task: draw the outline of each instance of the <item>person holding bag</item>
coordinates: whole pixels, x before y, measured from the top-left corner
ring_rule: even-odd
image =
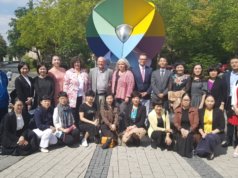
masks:
[[[102,105],[100,109],[101,125],[102,137],[101,141],[102,145],[102,148],[105,149],[110,147],[114,147],[117,141],[118,137],[117,133],[118,127],[118,109],[115,105],[114,98],[112,94],[107,94],[106,97],[106,102],[104,103],[102,103]]]

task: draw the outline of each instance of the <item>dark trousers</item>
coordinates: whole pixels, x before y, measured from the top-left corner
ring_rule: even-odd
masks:
[[[202,157],[207,156],[212,153],[214,153],[215,148],[221,143],[221,139],[219,135],[217,134],[208,134],[206,137],[199,142],[196,149],[196,153],[197,155]]]
[[[1,130],[1,124],[4,124],[2,123],[1,122],[3,119],[6,113],[7,115],[8,111],[8,107],[4,108],[0,108],[0,128]],[[1,133],[2,135],[1,131],[0,129],[0,144],[1,146],[1,138],[2,136]]]
[[[165,144],[166,133],[161,131],[153,131],[151,135],[151,139],[154,141],[157,146],[163,149],[164,148],[172,149],[172,145],[174,144],[169,145],[169,146]],[[170,138],[172,139],[172,137],[170,134]]]
[[[31,130],[27,130],[24,134],[24,139],[28,141],[28,145],[21,145],[23,146],[18,145],[15,147],[7,147],[3,146],[2,150],[2,154],[5,155],[22,156],[28,155],[38,150],[39,146],[38,138],[36,134],[32,131]]]
[[[115,140],[117,140],[117,136],[116,131],[111,131],[110,129],[106,124],[102,124],[101,126],[102,136],[110,137],[111,138]]]
[[[100,137],[99,136],[99,128],[92,124],[86,123],[80,123],[79,126],[79,130],[83,132],[88,132],[90,136]]]
[[[73,130],[71,131],[73,132],[67,133],[62,134],[61,138],[60,139],[64,144],[68,146],[72,145],[76,142],[79,141],[80,135],[79,129],[77,128]]]
[[[79,108],[82,103],[83,97],[81,96],[82,97],[77,97],[76,106],[75,108],[71,108],[72,110],[73,115],[75,120],[75,124],[78,128],[79,122],[79,118],[80,120],[79,115]]]

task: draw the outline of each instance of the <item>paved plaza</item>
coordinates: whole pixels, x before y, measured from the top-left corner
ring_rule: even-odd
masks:
[[[46,177],[55,177],[59,178],[64,177],[71,178],[80,177],[89,177],[96,178],[100,177],[117,178],[132,178],[175,177],[187,178],[194,177],[211,177],[215,178],[224,177],[238,177],[238,159],[232,157],[233,150],[230,146],[226,151],[222,147],[218,152],[223,153],[211,161],[202,158],[196,157],[189,159],[180,157],[177,153],[170,151],[155,149],[148,145],[137,147],[129,147],[119,146],[112,149],[104,150],[95,144],[90,144],[87,148],[77,145],[73,148],[66,147],[52,148],[48,154],[39,152],[26,157],[0,156],[0,178],[5,177],[10,178],[17,177],[21,178],[26,177]]]

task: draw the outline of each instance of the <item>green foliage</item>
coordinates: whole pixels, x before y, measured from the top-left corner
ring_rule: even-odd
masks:
[[[3,57],[5,57],[7,53],[7,47],[6,42],[3,38],[1,34],[0,35],[0,62],[3,61]]]
[[[194,65],[199,64],[201,64],[203,66],[203,70],[205,71],[211,66],[213,66],[219,63],[220,62],[216,59],[217,58],[211,55],[202,54],[198,54],[192,58],[190,63],[189,63],[187,67],[190,69],[192,69]]]
[[[32,58],[27,55],[24,55],[22,58],[23,61],[27,63],[30,67],[30,69],[34,71],[35,69],[36,71],[37,61],[36,60]]]
[[[11,20],[10,24],[9,22],[10,30],[8,30],[8,38],[10,45],[9,43],[8,53],[10,56],[11,57],[16,57],[20,58],[23,54],[24,55],[27,50],[31,48],[32,47],[28,48],[24,45],[20,45],[19,46],[18,41],[21,35],[21,33],[17,28],[17,24],[18,20],[24,17],[29,11],[33,9],[33,4],[32,0],[29,0],[28,7],[21,7],[15,10],[15,15],[16,17],[11,19]]]
[[[163,49],[161,53],[166,55],[170,62],[173,63],[178,60],[184,60],[187,64],[191,65],[198,62],[202,62],[205,66],[209,66],[211,62],[225,62],[238,51],[238,5],[237,0],[181,0],[177,1],[173,0],[151,0],[158,8],[164,20],[166,32],[166,41]],[[17,18],[12,20],[12,26],[13,34],[9,32],[10,41],[14,50],[19,51],[21,49],[29,49],[33,46],[37,47],[43,55],[43,59],[48,59],[51,55],[56,54],[60,55],[67,62],[71,57],[83,53],[86,64],[92,65],[85,59],[88,59],[90,50],[87,44],[85,31],[87,19],[93,8],[100,0],[43,0],[33,5],[32,0],[30,0],[27,8],[18,9],[15,13]]]

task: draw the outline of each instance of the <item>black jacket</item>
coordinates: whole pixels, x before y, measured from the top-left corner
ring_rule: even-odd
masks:
[[[12,148],[17,146],[17,142],[20,136],[22,136],[26,137],[27,131],[27,120],[23,113],[24,127],[20,130],[16,131],[17,125],[16,116],[15,112],[11,112],[7,114],[6,114],[1,124],[2,140],[2,146],[9,148],[13,147]]]
[[[214,108],[213,111],[213,117],[212,126],[212,130],[218,129],[222,132],[224,131],[225,125],[224,113],[219,109],[218,108]],[[200,109],[199,112],[199,129],[204,129],[204,121],[205,109]]]
[[[223,80],[221,79],[218,77],[217,77],[214,82],[211,91],[208,91],[208,93],[212,95],[214,97],[215,101],[215,107],[220,107],[222,101],[223,102],[225,103],[226,101],[226,93],[225,86],[223,85],[227,85],[221,81]]]
[[[30,86],[22,75],[21,75],[17,77],[15,81],[15,87],[17,96],[25,105],[25,100],[26,102],[28,97],[33,97],[34,93],[33,79],[30,76],[29,79],[31,83],[31,86]]]
[[[139,105],[138,108],[137,114],[135,119],[135,123],[131,118],[131,113],[133,106],[132,104],[129,104],[125,111],[125,125],[126,127],[130,126],[135,125],[139,128],[145,128],[146,111],[146,107],[142,105]]]

